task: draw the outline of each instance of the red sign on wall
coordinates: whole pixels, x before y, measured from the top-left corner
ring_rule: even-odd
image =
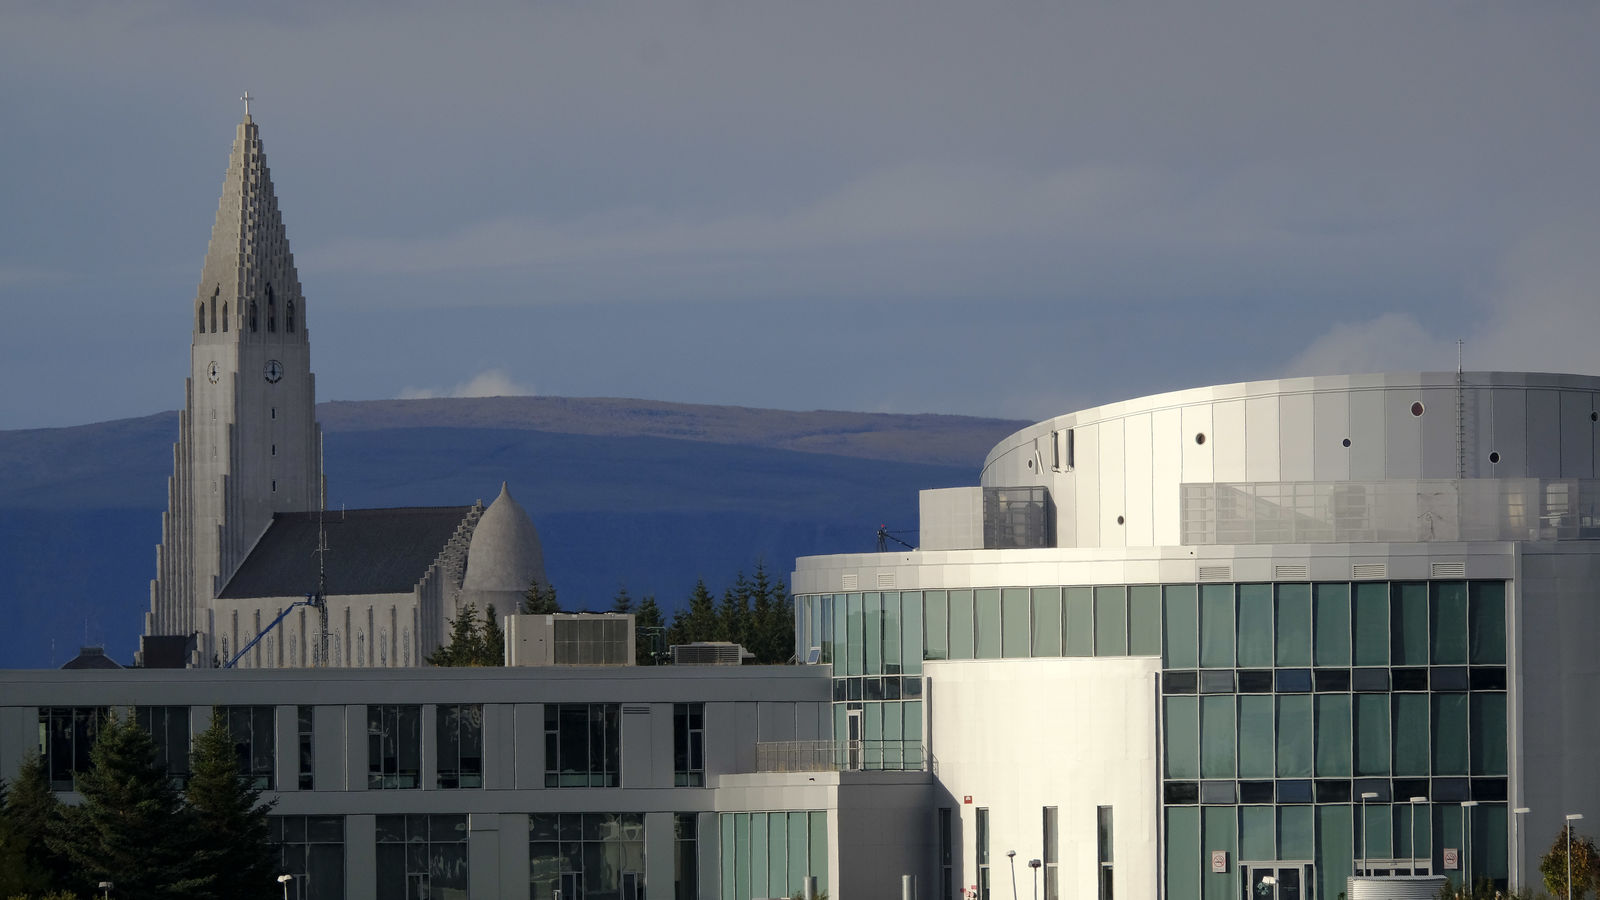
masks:
[[[963,804],[969,805],[973,803],[973,799],[972,795],[964,795],[963,800]]]
[[[1211,872],[1219,874],[1228,872],[1228,851],[1224,850],[1217,850],[1211,852]]]

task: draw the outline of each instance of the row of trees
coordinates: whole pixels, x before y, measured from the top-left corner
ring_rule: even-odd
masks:
[[[620,588],[607,611],[635,615],[636,657],[640,665],[664,664],[668,646],[703,641],[732,641],[754,654],[755,663],[782,664],[792,658],[794,635],[793,604],[784,581],[771,578],[763,563],[758,563],[751,577],[741,571],[719,600],[700,578],[685,603],[667,623],[653,594],[636,601],[625,587]],[[451,640],[427,658],[435,666],[495,666],[504,665],[504,634],[492,604],[482,614],[473,606],[466,606],[451,622]],[[564,612],[553,586],[536,581],[527,592],[518,612],[526,614],[548,614]]]
[[[267,814],[270,807],[241,775],[235,747],[221,716],[194,741],[189,782],[180,790],[159,762],[153,738],[131,718],[112,714],[101,723],[90,756],[90,769],[77,774],[76,786],[83,803],[66,807],[54,797],[41,757],[26,761],[11,784],[0,786],[0,897],[62,898],[100,896],[100,882],[112,882],[114,896],[133,900],[239,898],[270,900],[277,895],[277,850],[271,842]]]

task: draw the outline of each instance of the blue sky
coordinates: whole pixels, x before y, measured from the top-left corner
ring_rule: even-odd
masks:
[[[243,91],[249,88],[304,288],[320,399],[507,393],[633,397],[785,408],[964,413],[1032,419],[1158,390],[1292,374],[1452,367],[1462,338],[1468,367],[1600,372],[1600,162],[1600,6],[1583,3],[1257,3],[683,2],[338,3],[0,2],[0,380],[0,429],[84,423],[181,407],[191,304]]]

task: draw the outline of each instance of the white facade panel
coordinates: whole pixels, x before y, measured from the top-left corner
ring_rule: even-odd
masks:
[[[1592,394],[1564,390],[1560,395],[1559,413],[1560,419],[1560,471],[1563,477],[1594,478],[1593,462],[1596,424],[1590,421],[1589,414],[1594,407]]]
[[[1183,407],[1181,411],[1182,420],[1180,441],[1183,457],[1182,480],[1186,482],[1214,482],[1212,449],[1210,440],[1213,429],[1212,409],[1210,405]]]
[[[1350,452],[1350,472],[1348,477],[1352,480],[1377,480],[1382,478],[1386,459],[1387,421],[1387,407],[1394,404],[1386,403],[1385,393],[1377,390],[1353,391],[1349,396],[1349,436],[1352,441]]]
[[[1527,474],[1534,477],[1559,477],[1561,457],[1559,437],[1560,431],[1560,398],[1558,392],[1551,390],[1529,390],[1526,395],[1527,431],[1531,434],[1548,435],[1551,439],[1532,441],[1527,446]]]
[[[1096,430],[1099,437],[1099,484],[1098,489],[1099,513],[1097,521],[1100,538],[1098,546],[1114,547],[1127,545],[1125,526],[1126,517],[1125,492],[1126,476],[1124,448],[1125,443],[1124,420],[1118,419],[1100,425]]]
[[[1099,500],[1100,440],[1100,426],[1092,426],[1076,429],[1076,453],[1077,465],[1075,471],[1076,493],[1076,506],[1073,517],[1078,546],[1100,546],[1101,537],[1099,528],[1100,506]]]
[[[1246,432],[1245,401],[1237,400],[1213,404],[1213,433],[1206,444],[1213,449],[1213,480],[1220,482],[1241,482],[1249,480],[1247,463],[1248,447]]]
[[[1182,419],[1181,410],[1169,408],[1154,411],[1151,415],[1152,476],[1153,482],[1151,500],[1153,506],[1154,544],[1175,544],[1180,543],[1179,499],[1173,486],[1183,482]]]
[[[1526,391],[1514,387],[1493,390],[1493,442],[1487,451],[1498,453],[1499,461],[1495,466],[1495,476],[1501,478],[1524,477],[1529,474],[1527,463],[1528,424],[1526,416]]]
[[[1314,419],[1313,469],[1315,481],[1342,481],[1351,478],[1354,443],[1351,426],[1351,394],[1342,392],[1314,393],[1312,400]]]
[[[1126,519],[1125,525],[1126,543],[1132,546],[1147,546],[1155,543],[1154,514],[1154,486],[1156,482],[1152,456],[1152,417],[1148,413],[1128,417],[1124,424],[1125,493]]]
[[[1246,452],[1246,482],[1281,481],[1280,450],[1280,398],[1275,396],[1250,398],[1245,404]]]
[[[1308,394],[1286,394],[1279,398],[1278,406],[1279,420],[1278,444],[1279,450],[1279,480],[1289,482],[1314,480],[1316,476],[1313,449],[1316,439],[1313,426],[1313,396]],[[1333,440],[1332,446],[1339,447],[1339,440]]]

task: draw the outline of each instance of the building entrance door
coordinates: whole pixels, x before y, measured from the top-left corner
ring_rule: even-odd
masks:
[[[1262,861],[1241,863],[1242,900],[1311,900],[1309,885],[1312,866],[1309,861]]]

